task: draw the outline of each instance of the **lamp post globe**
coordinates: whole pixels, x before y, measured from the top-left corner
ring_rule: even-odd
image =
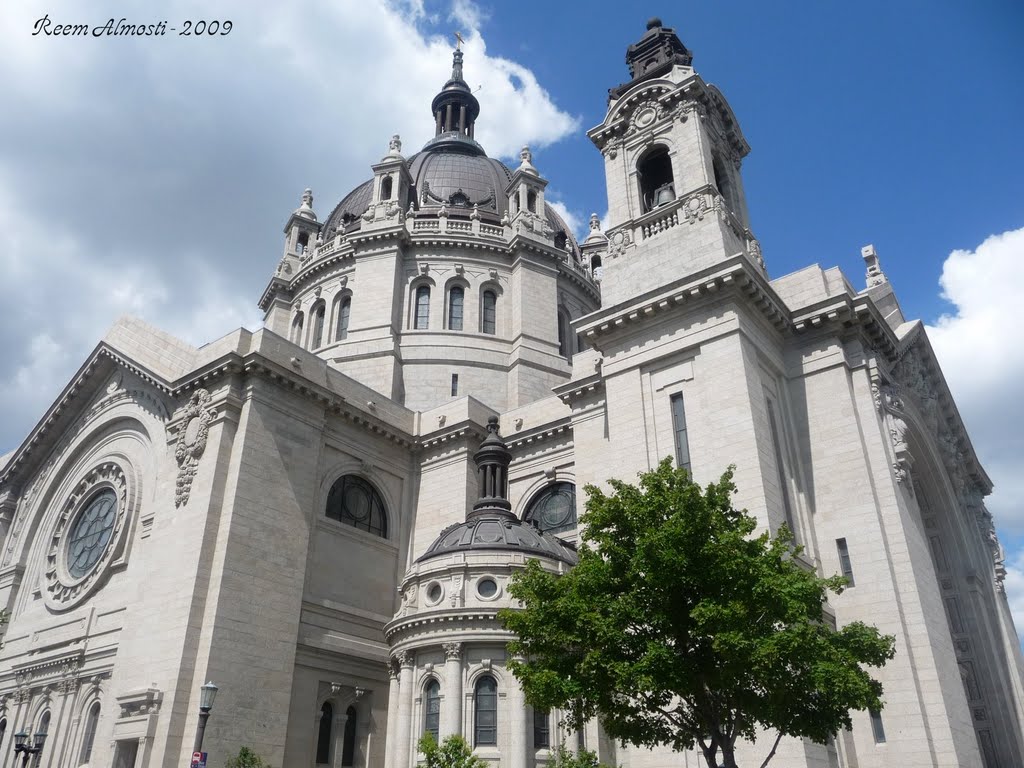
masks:
[[[209,681],[201,687],[200,706],[200,710],[208,711],[212,709],[219,688],[211,681]]]
[[[219,689],[212,681],[209,681],[201,687],[200,696],[200,706],[199,721],[194,744],[193,752],[202,752],[202,746],[206,723],[208,719]]]

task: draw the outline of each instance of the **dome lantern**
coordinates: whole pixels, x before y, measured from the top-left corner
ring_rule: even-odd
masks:
[[[456,137],[473,139],[475,122],[480,112],[480,105],[463,78],[463,51],[459,47],[453,53],[453,62],[452,75],[432,101],[431,107],[435,122],[435,138],[447,134],[455,134]]]

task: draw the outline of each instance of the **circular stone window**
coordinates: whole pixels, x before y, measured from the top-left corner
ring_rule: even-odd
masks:
[[[111,568],[125,566],[125,544],[128,522],[136,503],[136,496],[130,491],[125,473],[116,463],[105,463],[90,471],[71,492],[62,505],[55,524],[47,557],[45,600],[50,610],[67,610],[83,600],[103,583]]]
[[[112,488],[106,488],[93,496],[71,525],[64,556],[67,573],[73,579],[82,579],[95,567],[109,544],[112,537],[117,519],[117,496]]]
[[[480,597],[484,599],[492,599],[497,595],[498,587],[494,579],[488,577],[478,581],[477,586],[477,592]]]
[[[439,582],[432,582],[427,588],[427,602],[432,605],[439,603],[443,596],[443,588]]]

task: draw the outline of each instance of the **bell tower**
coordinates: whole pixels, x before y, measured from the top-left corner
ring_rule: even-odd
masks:
[[[693,56],[674,31],[655,18],[648,21],[646,34],[625,53],[631,81],[609,90],[609,107],[604,121],[587,133],[604,156],[609,208],[607,233],[609,252],[603,263],[602,303],[612,305],[742,253],[763,271],[759,245],[751,232],[740,170],[742,159],[750,150],[733,112],[719,90],[702,79],[692,67]]]

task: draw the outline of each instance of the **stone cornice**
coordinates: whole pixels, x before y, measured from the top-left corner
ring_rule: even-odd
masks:
[[[790,328],[789,312],[782,301],[761,274],[745,255],[740,254],[713,267],[683,278],[628,302],[589,315],[576,331],[600,350],[603,340],[641,323],[645,323],[658,314],[672,311],[681,306],[703,300],[709,297],[735,293],[745,295],[768,321],[779,330],[784,332]]]
[[[567,383],[554,387],[553,391],[564,403],[569,404],[573,401],[582,399],[597,393],[603,393],[605,384],[599,369],[594,373],[582,378],[572,380]]]
[[[563,436],[567,433],[571,438],[572,434],[571,419],[568,415],[556,421],[545,423],[540,429],[530,430],[505,437],[509,450],[516,451],[532,443],[543,442]]]
[[[75,417],[69,414],[71,405],[94,378],[99,369],[108,370],[115,366],[128,371],[141,380],[164,394],[172,394],[172,387],[163,377],[126,357],[105,342],[101,342],[72,378],[58,397],[15,452],[0,472],[0,488],[15,487],[17,479],[26,465],[27,459],[36,454],[41,446],[48,445],[57,437],[52,437],[55,427]]]

